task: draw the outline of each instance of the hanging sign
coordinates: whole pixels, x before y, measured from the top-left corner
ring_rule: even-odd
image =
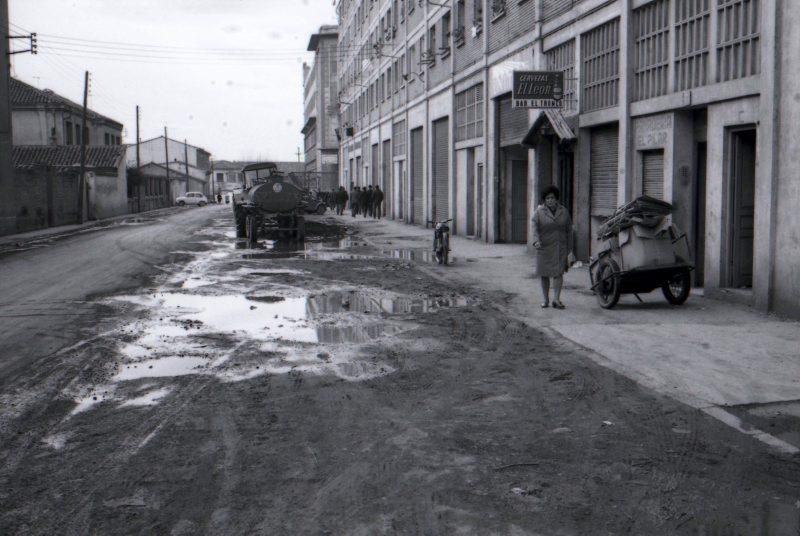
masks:
[[[564,79],[563,72],[557,71],[513,71],[512,106],[516,108],[562,108],[564,89]]]

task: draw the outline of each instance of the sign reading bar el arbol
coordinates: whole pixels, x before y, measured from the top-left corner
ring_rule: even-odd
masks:
[[[553,71],[513,71],[512,106],[516,108],[562,108],[564,82],[563,72]]]

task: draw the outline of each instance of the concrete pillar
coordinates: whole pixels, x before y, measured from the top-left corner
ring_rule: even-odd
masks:
[[[782,45],[779,41],[779,12],[789,4],[796,6],[797,2],[762,2],[760,46],[761,50],[761,92],[759,106],[760,122],[758,129],[755,191],[753,283],[753,304],[758,310],[767,311],[772,307],[774,285],[776,224],[777,185],[781,136],[778,130],[780,123],[778,115],[780,111],[781,67]]]
[[[11,160],[12,140],[10,99],[9,90],[9,40],[3,37],[0,41],[0,235],[10,234],[16,231],[14,179],[13,168]],[[9,34],[8,25],[8,5],[7,0],[0,0],[0,31],[4,36]]]
[[[631,6],[632,0],[624,0],[621,5],[619,32],[620,45],[619,62],[619,101],[618,110],[619,114],[618,131],[618,165],[619,169],[617,206],[633,198],[636,185],[634,167],[633,132],[630,111],[630,103],[633,96],[633,58],[631,53],[634,49],[634,39],[631,21]]]

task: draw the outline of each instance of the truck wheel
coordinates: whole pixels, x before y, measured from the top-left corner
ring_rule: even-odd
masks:
[[[247,236],[246,221],[246,216],[243,211],[239,210],[235,210],[234,215],[236,231],[236,238],[244,238]]]
[[[246,215],[246,223],[247,237],[249,242],[253,243],[257,242],[258,238],[258,224],[257,217],[253,215]]]
[[[616,305],[620,297],[620,281],[619,268],[617,264],[613,259],[605,258],[599,261],[595,279],[597,286],[595,292],[600,306],[606,309],[611,309]]]
[[[185,206],[185,202],[183,201],[179,201],[178,204],[180,206]]]
[[[662,291],[667,301],[673,305],[681,305],[687,300],[691,289],[691,279],[689,271],[687,270],[676,274],[662,285]]]

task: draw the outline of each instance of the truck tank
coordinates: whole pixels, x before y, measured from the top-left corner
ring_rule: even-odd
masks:
[[[295,211],[298,207],[302,198],[302,191],[298,186],[282,177],[269,178],[265,183],[257,184],[245,192],[244,197],[254,204],[258,209],[266,213],[289,213]]]

